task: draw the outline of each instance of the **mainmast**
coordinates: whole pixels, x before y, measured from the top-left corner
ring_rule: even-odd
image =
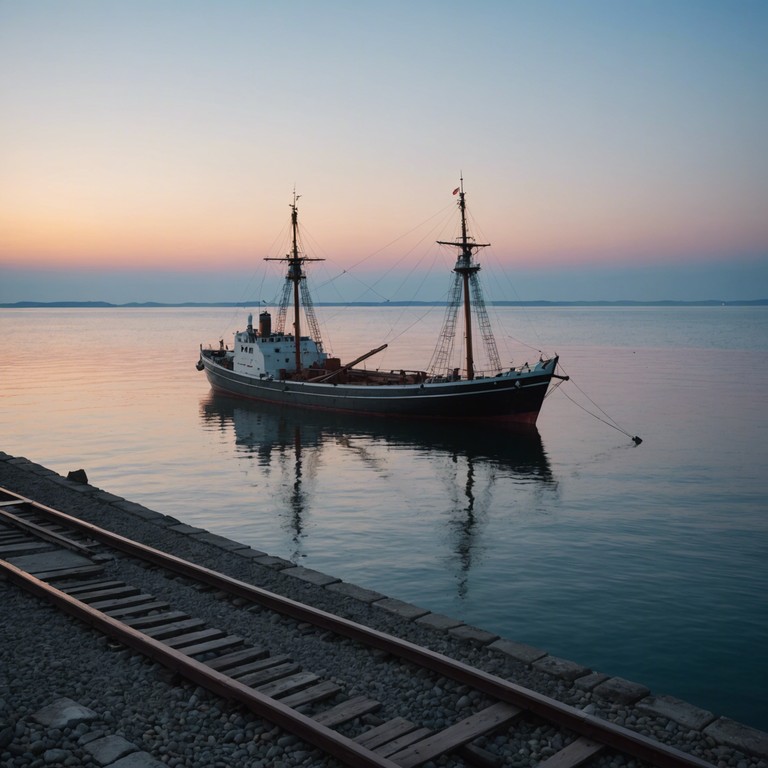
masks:
[[[294,191],[293,201],[290,206],[291,210],[292,240],[291,252],[284,257],[274,258],[267,257],[265,260],[283,261],[287,262],[288,266],[286,277],[286,292],[281,303],[281,312],[285,312],[290,286],[292,286],[294,315],[295,357],[296,373],[300,372],[302,368],[301,359],[301,302],[300,298],[302,281],[306,278],[302,268],[303,262],[325,260],[318,258],[313,258],[300,254],[298,244],[298,215],[297,202],[299,198]],[[317,323],[312,313],[312,305],[308,295],[305,291],[305,300],[309,323],[312,328],[316,329]]]
[[[466,213],[465,194],[463,188],[463,177],[460,177],[460,187],[454,192],[459,194],[459,206],[461,218],[461,232],[460,239],[452,242],[438,241],[438,244],[454,246],[459,249],[457,261],[453,271],[461,281],[461,291],[463,298],[465,334],[466,360],[466,375],[468,380],[473,380],[475,375],[474,364],[471,313],[470,283],[474,281],[474,277],[480,269],[480,265],[473,261],[473,255],[478,249],[491,245],[477,243],[468,235],[466,219]]]

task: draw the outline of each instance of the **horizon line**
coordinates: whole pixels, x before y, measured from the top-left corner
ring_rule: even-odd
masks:
[[[504,300],[486,302],[492,306],[547,307],[579,306],[768,306],[768,298],[749,300],[726,300],[718,299],[696,300],[570,300],[554,301],[547,300],[519,301]],[[266,305],[260,300],[235,302],[157,302],[153,301],[117,303],[102,301],[56,301],[46,302],[32,301],[0,302],[1,309],[29,308],[188,308],[223,307],[260,308]],[[446,301],[392,301],[386,300],[378,302],[314,302],[315,306],[342,307],[346,306],[357,307],[414,306],[446,306]]]

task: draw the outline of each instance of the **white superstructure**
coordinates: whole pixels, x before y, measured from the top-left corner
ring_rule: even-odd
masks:
[[[260,314],[258,333],[252,326],[253,317],[249,314],[247,330],[234,333],[233,370],[244,375],[261,378],[285,378],[285,373],[296,373],[295,335],[291,334],[273,334],[271,328],[271,315],[265,311]],[[299,346],[301,369],[324,368],[328,355],[322,348],[322,343],[302,335]]]

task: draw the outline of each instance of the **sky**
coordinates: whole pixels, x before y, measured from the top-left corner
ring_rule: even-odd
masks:
[[[768,297],[768,3],[763,0],[535,0],[291,0],[0,0],[0,301],[239,301],[279,291],[280,269],[265,273],[264,256],[279,256],[296,190],[307,255],[325,259],[317,300],[444,299],[453,257],[417,254],[406,233],[422,244],[456,234],[430,228],[458,217],[452,192],[463,175],[473,235],[492,246],[479,254],[510,277],[495,300],[749,300]]]

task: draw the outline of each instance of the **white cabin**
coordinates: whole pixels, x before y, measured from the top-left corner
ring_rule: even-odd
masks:
[[[294,334],[273,334],[271,327],[271,316],[267,311],[260,313],[258,333],[252,326],[252,314],[248,318],[248,325],[245,331],[236,332],[234,336],[233,369],[236,373],[259,378],[283,378],[282,372],[291,373],[296,372],[296,361],[295,338]],[[302,336],[300,342],[300,357],[302,371],[312,366],[324,368],[328,355],[322,348],[322,344],[308,337]]]

